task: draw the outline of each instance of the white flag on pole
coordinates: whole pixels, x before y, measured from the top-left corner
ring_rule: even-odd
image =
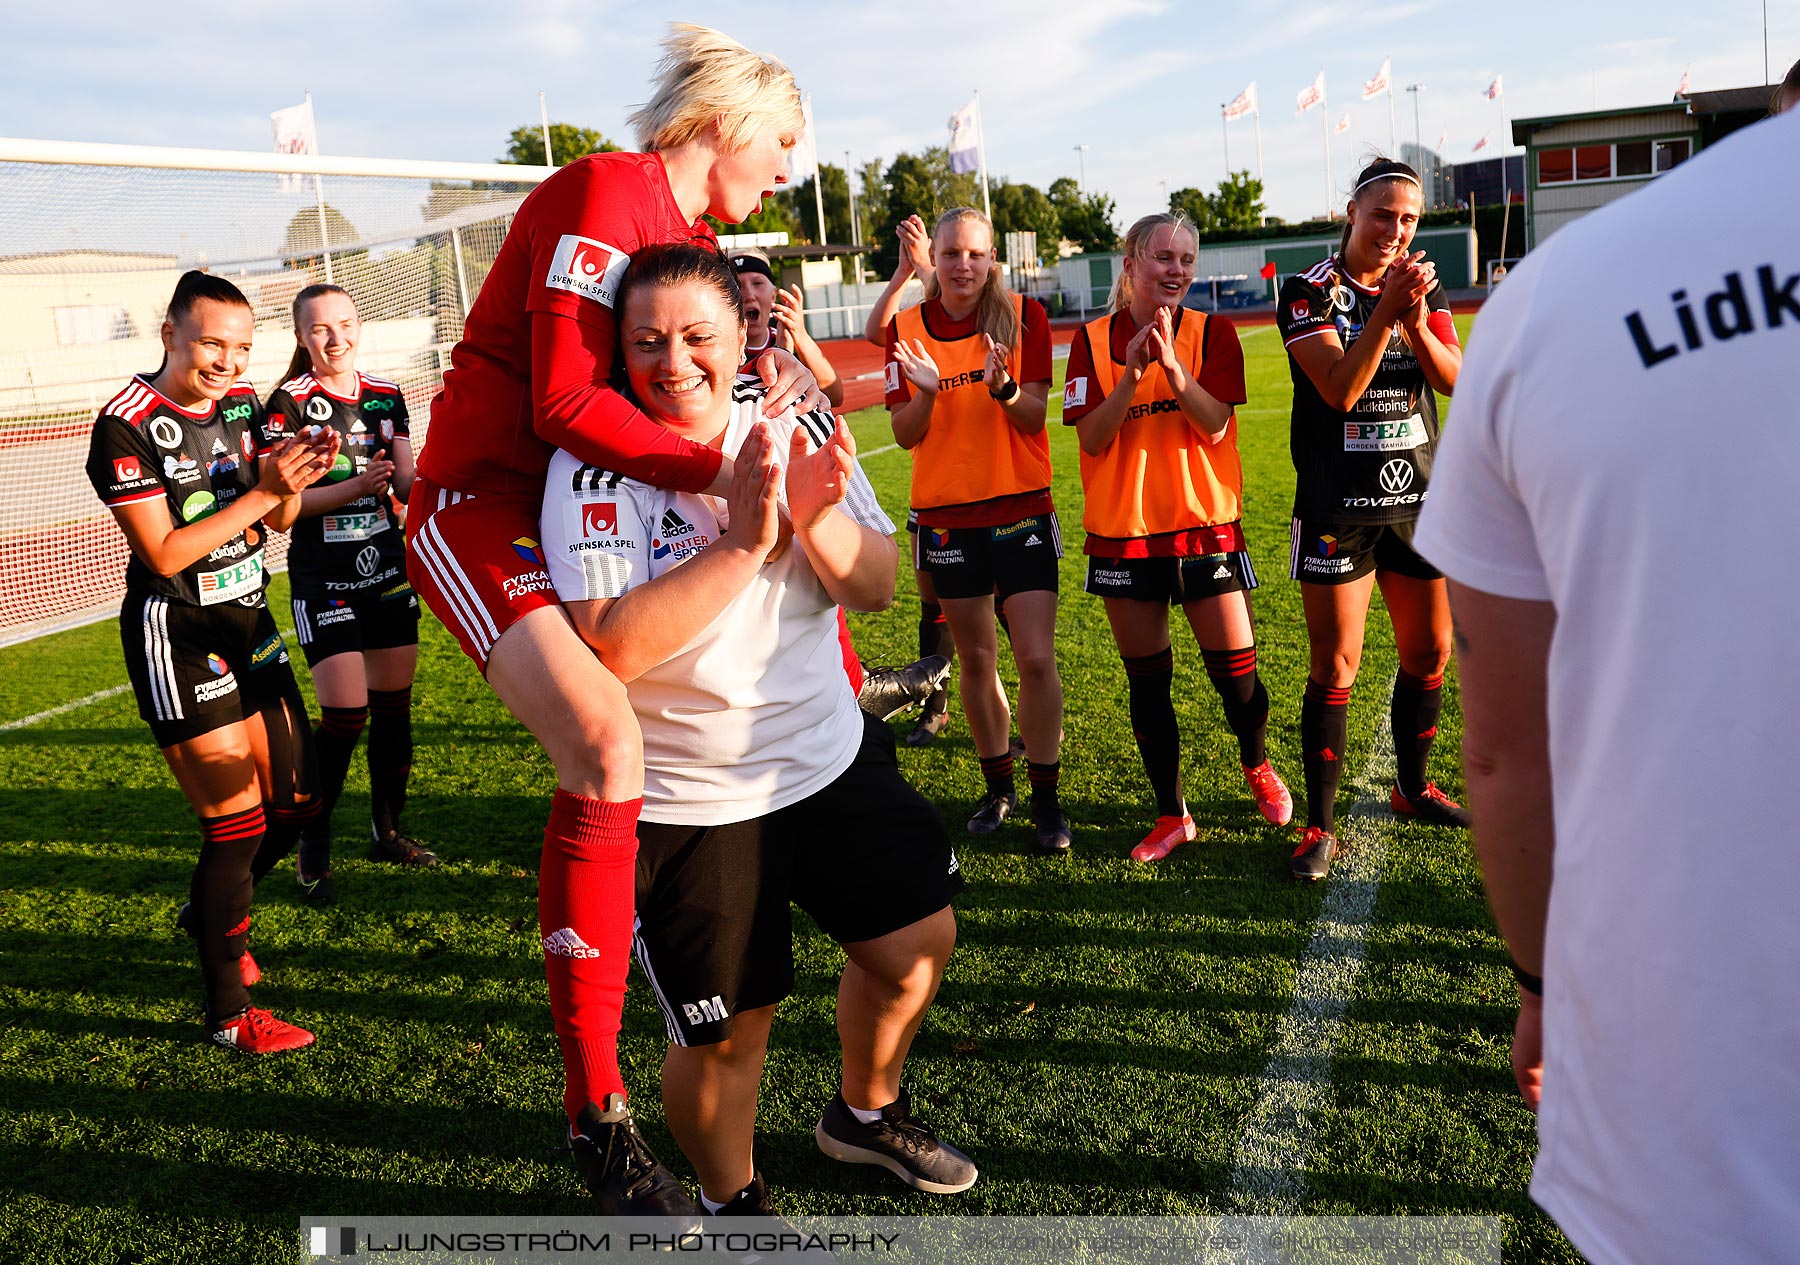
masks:
[[[818,155],[810,93],[803,100],[803,129],[789,153],[789,183],[794,186],[818,174]]]
[[[1334,126],[1333,131],[1336,133],[1342,133],[1348,131],[1351,125],[1351,116],[1347,112]]]
[[[1690,80],[1688,68],[1685,67],[1675,95],[1684,97],[1690,95]]]
[[[1500,98],[1502,94],[1502,78],[1498,74],[1486,90],[1484,95],[1491,100]]]
[[[1447,140],[1447,133],[1440,133],[1434,147],[1436,154],[1440,155],[1443,153]]]
[[[1484,134],[1473,146],[1471,152],[1478,152],[1487,146],[1489,142],[1490,134]]]
[[[1224,117],[1228,120],[1234,120],[1257,110],[1257,86],[1253,80],[1237,97],[1223,107]]]
[[[973,172],[979,168],[979,152],[981,141],[978,99],[973,98],[952,115],[948,122],[950,137],[948,153],[951,172],[959,174]]]
[[[1366,101],[1391,91],[1391,56],[1385,59],[1374,77],[1363,85],[1361,98]]]
[[[1325,77],[1322,68],[1313,82],[1298,93],[1296,99],[1297,113],[1304,113],[1323,102],[1325,93]]]
[[[272,112],[270,116],[274,134],[274,151],[281,154],[314,155],[318,153],[315,119],[311,100],[309,96],[304,103]],[[283,174],[278,176],[278,192],[292,192],[304,190],[307,182],[304,176],[296,174]]]

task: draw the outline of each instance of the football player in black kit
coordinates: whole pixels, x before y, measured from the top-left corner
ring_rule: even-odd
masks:
[[[411,692],[418,658],[418,600],[406,577],[401,523],[396,503],[405,504],[414,475],[406,402],[397,384],[362,374],[355,368],[362,321],[348,292],[335,285],[313,284],[298,292],[292,307],[297,346],[284,381],[268,399],[265,445],[314,424],[336,432],[341,449],[332,469],[302,496],[288,557],[296,638],[313,678],[321,715],[316,734],[323,813],[299,841],[299,881],[310,903],[329,903],[334,889],[330,871],[331,817],[365,723],[371,798],[370,859],[417,866],[434,866],[438,858],[399,830],[412,759]]]
[[[1462,357],[1444,291],[1423,251],[1408,253],[1422,205],[1420,181],[1406,164],[1382,159],[1363,169],[1352,192],[1339,251],[1282,285],[1277,313],[1294,383],[1290,446],[1297,478],[1289,573],[1301,583],[1311,653],[1301,722],[1308,820],[1289,865],[1295,878],[1323,879],[1338,851],[1333,813],[1346,753],[1348,697],[1358,669],[1371,590],[1379,583],[1394,629],[1400,665],[1390,709],[1398,775],[1389,800],[1397,815],[1434,823],[1468,826],[1468,814],[1425,777],[1441,706],[1442,677],[1451,649],[1451,615],[1444,578],[1411,548],[1411,538],[1427,489],[1439,428],[1434,392],[1452,393]]]
[[[286,854],[320,808],[306,715],[284,645],[265,603],[264,530],[287,530],[299,511],[299,493],[331,467],[339,449],[334,433],[316,430],[288,436],[258,459],[256,445],[261,410],[253,388],[238,379],[249,361],[253,310],[235,285],[192,270],[180,278],[161,329],[165,357],[157,373],[137,376],[102,409],[92,434],[85,471],[131,546],[119,626],[129,676],[141,711],[183,792],[200,818],[203,845],[178,922],[195,940],[203,970],[208,1038],[231,1049],[260,1054],[309,1045],[313,1034],[250,1005],[248,990],[261,974],[246,948],[253,884]]]

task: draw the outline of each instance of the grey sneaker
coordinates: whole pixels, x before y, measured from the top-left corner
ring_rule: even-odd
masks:
[[[877,667],[866,670],[862,687],[858,694],[858,704],[863,711],[884,722],[912,708],[922,706],[938,691],[951,669],[950,659],[934,654],[901,668]]]
[[[930,1128],[912,1116],[909,1092],[902,1088],[899,1099],[883,1108],[879,1119],[865,1126],[851,1113],[840,1094],[834,1095],[814,1131],[819,1149],[828,1157],[848,1163],[877,1165],[889,1169],[905,1183],[921,1191],[942,1194],[958,1193],[971,1187],[978,1180],[978,1170],[968,1156],[937,1138]]]

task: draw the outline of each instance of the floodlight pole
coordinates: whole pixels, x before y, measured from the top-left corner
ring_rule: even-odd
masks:
[[[1085,196],[1085,153],[1090,146],[1084,143],[1073,146],[1078,154],[1079,170],[1080,175],[1078,185],[1079,192]]]
[[[1422,135],[1420,121],[1420,96],[1426,89],[1425,85],[1417,83],[1407,85],[1405,90],[1413,96],[1415,111],[1415,148],[1419,160],[1423,163]],[[1436,201],[1438,192],[1435,187],[1437,183],[1435,172],[1433,172],[1433,200]]]

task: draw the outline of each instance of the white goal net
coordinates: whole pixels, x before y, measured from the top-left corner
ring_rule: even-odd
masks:
[[[351,292],[364,320],[357,367],[404,386],[418,446],[423,442],[432,396],[518,203],[551,169],[133,148],[0,139],[0,340],[0,646],[107,615],[118,608],[127,553],[123,537],[86,482],[84,464],[94,416],[134,373],[154,371],[161,359],[160,324],[178,276],[192,267],[231,278],[254,304],[256,325],[249,378],[264,396],[278,384],[295,346],[289,309],[297,291],[327,278]],[[275,539],[270,564],[282,566],[286,541]]]

